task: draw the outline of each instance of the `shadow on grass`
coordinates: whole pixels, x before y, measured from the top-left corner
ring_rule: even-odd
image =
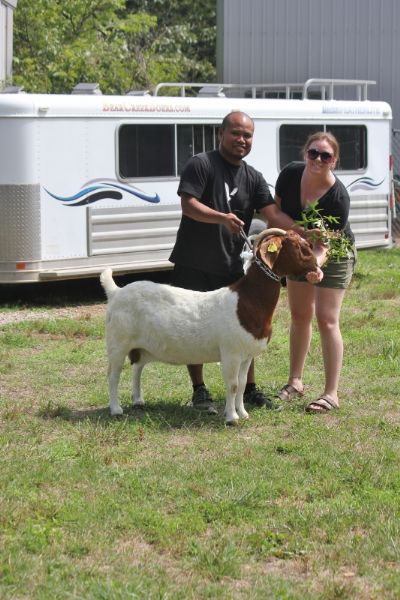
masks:
[[[219,430],[227,427],[224,420],[224,400],[214,402],[219,414],[211,416],[204,412],[196,410],[189,406],[164,402],[154,402],[147,404],[143,407],[123,406],[124,412],[122,416],[111,416],[108,407],[87,409],[71,409],[63,405],[57,405],[50,403],[38,410],[38,417],[45,419],[61,419],[71,423],[91,422],[106,427],[111,427],[123,423],[134,426],[141,425],[160,431],[178,429],[199,429],[203,428]],[[247,406],[246,410],[250,413],[270,413],[264,408],[251,407]],[[252,421],[241,420],[235,428],[241,428]],[[228,427],[234,430],[235,427]]]
[[[18,284],[0,284],[0,308],[14,305],[26,307],[60,307],[79,304],[89,304],[105,301],[105,296],[98,277],[80,279]],[[134,273],[127,275],[115,275],[114,279],[118,285],[122,287],[134,281],[143,280],[148,280],[160,283],[169,283],[170,277],[170,270],[156,272]]]

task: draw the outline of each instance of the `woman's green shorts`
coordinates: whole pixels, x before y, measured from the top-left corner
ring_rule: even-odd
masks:
[[[338,260],[328,261],[326,265],[322,269],[324,276],[321,282],[315,285],[318,287],[329,288],[345,289],[349,287],[354,271],[357,258],[357,252],[354,247],[349,253],[350,254],[349,258]],[[308,282],[304,276],[288,276],[288,279],[293,281]]]

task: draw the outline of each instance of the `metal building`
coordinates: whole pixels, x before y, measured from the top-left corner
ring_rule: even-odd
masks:
[[[360,79],[376,81],[376,85],[368,87],[368,98],[372,100],[385,100],[393,107],[393,147],[396,159],[396,173],[400,172],[400,0],[217,0],[217,81],[229,83],[291,83],[304,82],[310,78]],[[343,88],[343,98],[347,97]]]
[[[11,77],[12,71],[13,41],[13,10],[16,8],[17,0],[0,0],[0,90]]]

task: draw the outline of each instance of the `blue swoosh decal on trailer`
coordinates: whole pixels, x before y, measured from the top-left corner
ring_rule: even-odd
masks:
[[[144,201],[152,203],[160,203],[160,198],[158,194],[150,195],[135,187],[118,183],[104,181],[100,181],[93,185],[94,182],[87,182],[80,191],[70,196],[62,196],[55,194],[44,188],[49,195],[56,200],[61,202],[66,206],[79,206],[91,204],[100,200],[108,198],[110,199],[121,200],[123,195],[120,190],[128,193]]]
[[[373,180],[371,177],[360,177],[355,180],[345,187],[351,191],[354,191],[360,189],[373,189],[380,186],[384,182],[385,178],[380,181]]]

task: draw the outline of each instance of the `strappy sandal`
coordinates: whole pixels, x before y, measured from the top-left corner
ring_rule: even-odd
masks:
[[[304,395],[304,391],[300,391],[290,384],[285,384],[282,388],[278,394],[278,398],[283,401],[290,401],[294,399],[295,398],[300,397]]]
[[[306,412],[317,414],[315,413],[326,413],[339,408],[339,405],[335,402],[327,395],[322,395],[316,400],[309,403],[305,408]]]

